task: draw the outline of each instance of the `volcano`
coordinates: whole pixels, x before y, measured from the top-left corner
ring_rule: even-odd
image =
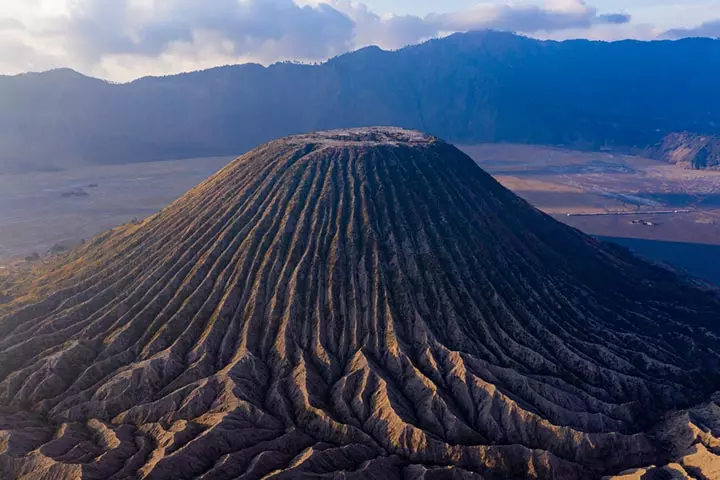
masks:
[[[638,467],[638,472],[708,474],[720,443],[720,329],[720,302],[716,293],[557,222],[506,190],[454,146],[422,133],[391,128],[368,128],[307,134],[274,141],[244,155],[155,216],[108,232],[13,285],[12,298],[0,307],[0,478],[59,479],[506,478],[575,479],[598,478]]]

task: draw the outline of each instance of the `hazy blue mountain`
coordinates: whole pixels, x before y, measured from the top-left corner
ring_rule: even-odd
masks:
[[[670,131],[720,132],[720,96],[716,90],[720,69],[720,40],[702,39],[650,42],[539,41],[506,33],[478,32],[455,35],[391,53],[371,46],[315,66],[282,63],[266,67],[250,64],[158,78],[145,78],[126,84],[111,84],[67,70],[0,78],[0,168],[45,168],[70,162],[124,162],[238,153],[273,138],[298,132],[345,127],[389,124],[424,130],[452,141],[465,143],[495,141],[562,144],[591,148],[603,146],[643,147],[657,142]]]

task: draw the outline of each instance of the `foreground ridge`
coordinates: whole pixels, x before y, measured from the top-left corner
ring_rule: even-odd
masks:
[[[166,479],[327,478],[596,478],[636,467],[667,464],[695,447],[709,457],[720,445],[714,393],[720,387],[719,299],[668,272],[563,226],[504,189],[455,147],[426,134],[391,128],[368,128],[310,134],[273,141],[239,158],[166,209],[138,225],[123,226],[96,238],[23,286],[13,302],[0,309],[0,478]]]

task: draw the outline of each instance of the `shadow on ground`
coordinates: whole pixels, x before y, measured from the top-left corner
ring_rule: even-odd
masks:
[[[720,245],[697,244],[614,237],[597,237],[602,240],[618,244],[652,260],[665,263],[677,269],[704,280],[720,285]]]

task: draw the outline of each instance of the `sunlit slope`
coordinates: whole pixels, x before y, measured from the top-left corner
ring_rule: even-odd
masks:
[[[697,290],[671,274],[563,226],[504,189],[463,153],[441,140],[415,132],[382,128],[319,133],[274,141],[246,154],[148,221],[109,232],[72,253],[66,260],[19,287],[23,294],[0,316],[0,478],[166,479],[307,478],[346,476],[385,478],[446,478],[450,475],[484,478],[592,478],[637,466],[666,463],[695,440],[689,419],[668,421],[666,413],[707,402],[719,386],[720,302],[710,293]]]

